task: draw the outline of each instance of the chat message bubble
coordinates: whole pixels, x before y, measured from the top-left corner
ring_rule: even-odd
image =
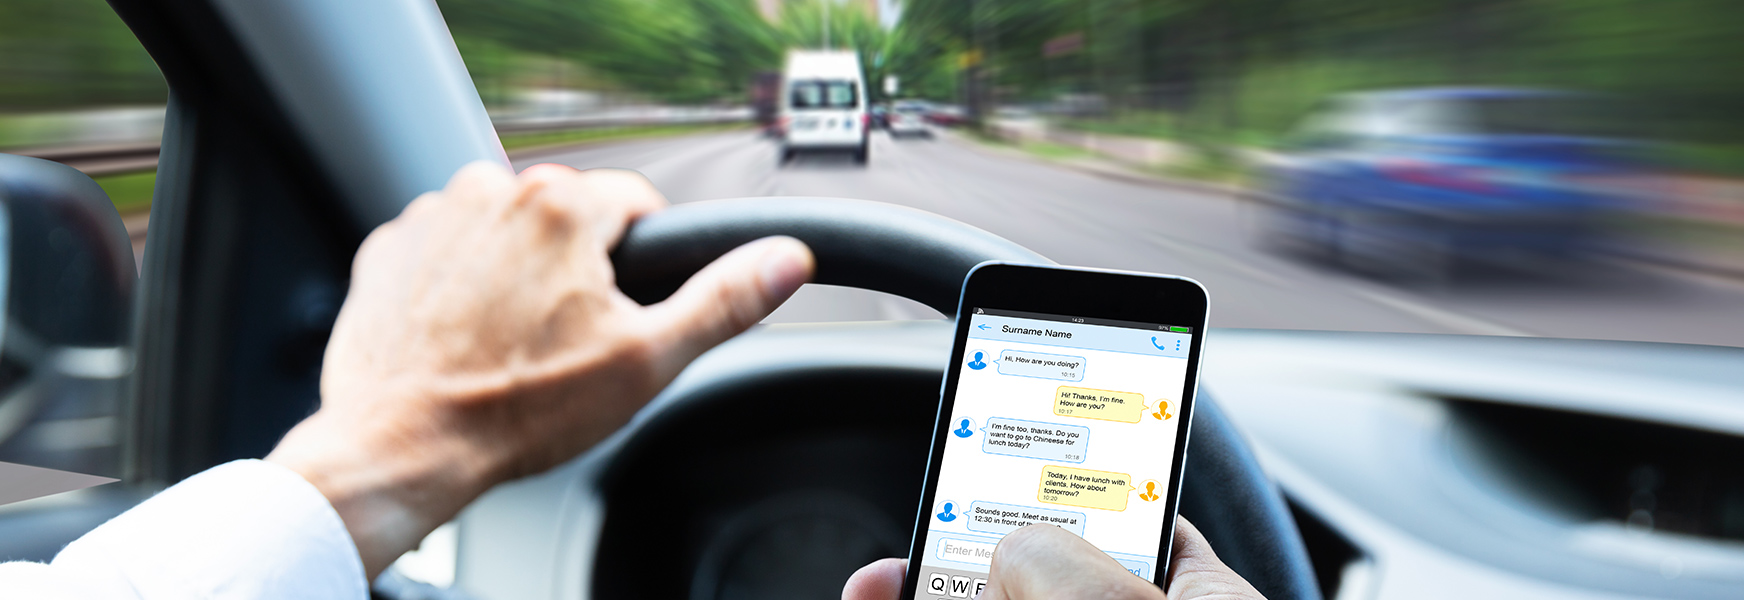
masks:
[[[971,503],[970,519],[966,527],[972,531],[1001,535],[1010,533],[1021,527],[1033,524],[1048,524],[1058,526],[1082,537],[1084,529],[1085,514],[1079,512],[979,501]]]
[[[1071,381],[1082,381],[1084,376],[1085,359],[1083,357],[1037,353],[1014,350],[1003,350],[997,362],[999,374]]]
[[[1115,511],[1125,511],[1128,501],[1129,493],[1136,489],[1131,484],[1131,478],[1128,474],[1049,465],[1042,470],[1037,500],[1047,503]]]
[[[987,425],[980,430],[984,432],[982,449],[985,453],[1032,458],[1058,462],[1081,463],[1085,461],[1088,440],[1090,431],[1088,427],[993,417],[988,420]]]
[[[1139,423],[1146,408],[1143,395],[1138,393],[1103,390],[1065,386],[1060,386],[1057,390],[1053,413],[1058,415],[1130,423]]]

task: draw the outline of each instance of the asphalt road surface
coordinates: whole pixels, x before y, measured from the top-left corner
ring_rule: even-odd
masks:
[[[1406,284],[1367,277],[1262,245],[1264,207],[1226,195],[1094,174],[955,136],[894,140],[881,133],[873,137],[870,165],[859,167],[846,156],[803,156],[778,169],[774,144],[749,130],[688,136],[620,142],[542,153],[517,161],[517,167],[548,161],[580,167],[620,167],[642,171],[675,203],[728,197],[794,195],[858,198],[906,205],[964,221],[1024,245],[1063,264],[1169,273],[1196,278],[1211,292],[1211,325],[1221,327],[1511,335],[1634,340],[1744,346],[1744,281],[1643,265],[1596,261],[1585,267],[1484,274],[1436,284]],[[855,290],[810,286],[771,320],[794,321],[936,318],[939,314],[910,301]]]

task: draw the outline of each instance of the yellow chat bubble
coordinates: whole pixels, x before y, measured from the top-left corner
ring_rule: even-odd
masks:
[[[1038,493],[1038,501],[1048,503],[1123,512],[1127,506],[1129,493],[1136,489],[1131,484],[1131,476],[1127,474],[1050,465],[1043,468]]]
[[[1131,423],[1139,423],[1145,411],[1144,398],[1142,394],[1065,386],[1061,386],[1057,389],[1054,411],[1056,415]]]

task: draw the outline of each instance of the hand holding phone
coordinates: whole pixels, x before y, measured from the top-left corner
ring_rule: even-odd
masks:
[[[1055,600],[1077,600],[1081,598],[1106,598],[1194,600],[1216,598],[1222,600],[1265,600],[1261,593],[1217,557],[1208,543],[1192,524],[1181,518],[1177,523],[1169,562],[1171,566],[1170,595],[1148,582],[1133,577],[1087,542],[1067,532],[1043,526],[1022,529],[1023,534],[1008,535],[1000,544],[1005,554],[997,554],[988,585],[976,600],[1009,600],[1019,598],[1047,598]],[[899,598],[908,563],[901,559],[887,559],[870,564],[856,572],[844,586],[842,600],[891,600]]]
[[[951,367],[946,372],[928,474],[900,598],[967,598],[983,592],[998,544],[1005,535],[1028,525],[1052,525],[1088,542],[1128,573],[1159,584],[1165,580],[1205,322],[1206,298],[1203,288],[1191,280],[1157,275],[991,263],[975,268],[964,284]]]

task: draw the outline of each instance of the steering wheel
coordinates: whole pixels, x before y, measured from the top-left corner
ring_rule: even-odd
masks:
[[[963,278],[974,265],[989,260],[1053,264],[1047,259],[1021,246],[980,229],[924,211],[867,201],[803,197],[781,197],[719,200],[683,204],[641,219],[630,228],[612,257],[620,289],[642,304],[662,300],[709,262],[741,244],[770,235],[789,235],[809,244],[817,259],[816,282],[885,292],[916,300],[949,316],[954,315]],[[1201,392],[1195,413],[1180,510],[1202,530],[1222,560],[1272,600],[1304,600],[1321,598],[1300,532],[1278,490],[1266,476],[1246,443],[1211,396]]]

